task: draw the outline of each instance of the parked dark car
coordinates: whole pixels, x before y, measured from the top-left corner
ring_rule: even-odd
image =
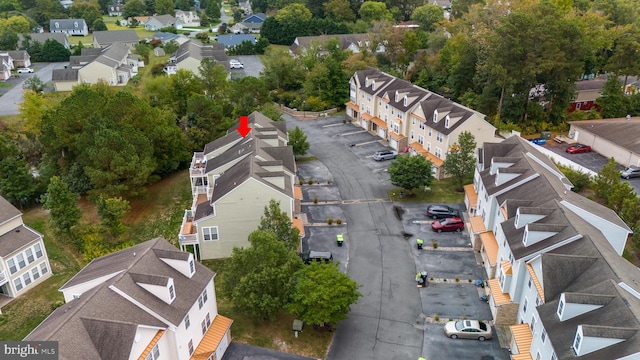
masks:
[[[546,139],[544,138],[535,138],[533,139],[529,139],[530,142],[537,145],[541,145],[541,146],[546,144]]]
[[[640,177],[640,167],[632,166],[630,166],[621,172],[621,177],[625,179]]]
[[[322,262],[323,261],[326,263],[333,261],[332,253],[330,252],[316,251],[309,251],[309,252],[301,254],[302,259],[305,264],[309,264],[314,261],[318,262]]]
[[[464,222],[461,218],[457,217],[447,218],[441,219],[437,221],[432,222],[431,226],[433,231],[439,232],[443,232],[455,231],[459,232],[463,230],[465,226]]]
[[[569,146],[566,150],[566,152],[570,154],[583,153],[589,152],[593,149],[590,146],[581,144],[574,144],[576,145]]]
[[[442,218],[457,217],[461,217],[458,210],[445,205],[430,205],[427,210],[427,216],[434,219]]]

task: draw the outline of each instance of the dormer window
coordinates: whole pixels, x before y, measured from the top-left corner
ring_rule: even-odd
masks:
[[[376,85],[375,81],[372,81],[372,90],[375,90],[376,89]]]
[[[408,101],[406,94],[403,101],[403,105],[406,106],[407,106],[408,102]]]
[[[448,129],[450,125],[450,117],[447,115],[445,118],[445,128],[447,128]]]
[[[175,298],[175,293],[173,285],[171,285],[169,286],[169,290],[170,300],[176,299]]]
[[[557,314],[559,318],[562,318],[562,316],[564,308],[564,299],[562,296],[559,302],[557,310]]]
[[[576,335],[573,343],[572,348],[575,354],[578,355],[580,351],[579,351],[581,343],[581,336],[579,332],[576,332]]]
[[[437,110],[435,110],[433,115],[433,119],[434,123],[437,123],[438,121],[438,114]]]
[[[190,270],[190,272],[191,274],[195,273],[195,264],[193,259],[192,258],[189,262]]]
[[[59,28],[59,23],[57,22],[55,22],[55,27],[58,28]]]
[[[74,27],[78,28],[78,22],[76,22],[78,21],[74,22]]]
[[[367,76],[365,79],[365,87],[368,87],[369,85],[369,80]]]
[[[399,100],[399,94],[397,90],[395,93],[395,102],[398,102]]]

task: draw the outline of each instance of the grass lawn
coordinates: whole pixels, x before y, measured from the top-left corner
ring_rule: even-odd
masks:
[[[451,178],[441,180],[437,180],[432,183],[430,187],[431,191],[427,193],[420,189],[414,189],[413,196],[406,195],[402,197],[400,195],[400,188],[396,188],[388,191],[388,194],[391,200],[401,202],[418,202],[441,203],[462,203],[464,200],[464,193],[455,183]]]
[[[333,333],[316,331],[312,327],[306,326],[296,339],[291,329],[293,321],[296,317],[283,310],[273,320],[255,320],[233,309],[232,304],[225,298],[217,297],[217,301],[219,313],[234,320],[231,330],[234,341],[267,348],[319,359],[325,358]],[[206,260],[202,263],[217,273],[221,273],[223,268],[224,260]]]

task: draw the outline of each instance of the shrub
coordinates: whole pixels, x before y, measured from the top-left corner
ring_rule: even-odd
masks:
[[[317,204],[318,202],[318,198],[316,197],[315,196],[313,200],[314,204]]]
[[[446,277],[444,280],[443,278],[443,282],[447,282],[447,281]]]
[[[303,185],[304,183],[304,181],[301,177],[299,180],[299,185]]]
[[[437,323],[440,319],[440,318],[438,314],[436,314],[434,315],[434,319]]]
[[[327,220],[328,225],[332,225],[334,220],[333,218],[329,217]]]
[[[459,282],[460,281],[459,277],[456,276],[455,278],[455,282]]]
[[[432,247],[435,249],[439,248],[438,247],[438,242],[436,241],[432,241]]]
[[[64,305],[65,303],[64,301],[60,300],[57,301],[52,304],[52,309],[54,310]]]
[[[312,185],[313,183],[313,179],[309,179],[307,183],[309,184],[307,185]]]
[[[468,282],[471,283],[472,281],[472,279],[468,279]]]
[[[590,176],[586,173],[572,169],[568,167],[559,164],[555,164],[559,169],[567,178],[573,185],[572,191],[579,192],[586,187],[590,185],[592,180]]]
[[[341,225],[342,223],[342,221],[339,217],[336,221],[337,226],[338,225]]]

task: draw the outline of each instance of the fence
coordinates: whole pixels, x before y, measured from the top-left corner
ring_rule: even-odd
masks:
[[[280,104],[275,103],[276,106],[282,111],[297,118],[302,119],[313,119],[321,117],[325,117],[337,112],[339,110],[336,108],[329,109],[319,112],[305,111],[301,111],[296,109],[292,109]]]

